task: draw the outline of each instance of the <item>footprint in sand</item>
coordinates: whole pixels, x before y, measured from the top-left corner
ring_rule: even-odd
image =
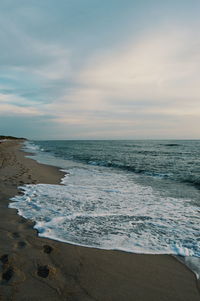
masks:
[[[49,267],[46,265],[40,266],[42,265],[38,265],[37,274],[38,276],[43,278],[47,278],[49,274]]]
[[[5,254],[1,256],[0,259],[0,260],[3,265],[8,263],[8,254]]]
[[[12,235],[12,237],[16,239],[16,238],[20,238],[20,234],[17,232],[13,232]]]
[[[14,274],[14,270],[12,266],[9,266],[5,271],[4,273],[3,271],[2,277],[2,281],[7,283],[13,276]]]
[[[25,244],[27,243],[23,241],[19,241],[17,244],[18,248],[25,248],[27,244]]]
[[[1,277],[2,281],[3,284],[8,282],[13,276],[14,274],[14,270],[12,266],[9,266],[9,258],[8,254],[5,254],[0,257],[0,262],[1,260],[3,270],[2,275]]]
[[[43,248],[44,253],[50,254],[53,250],[53,248],[52,247],[48,245],[44,245]]]

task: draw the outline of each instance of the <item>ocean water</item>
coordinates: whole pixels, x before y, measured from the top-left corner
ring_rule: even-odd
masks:
[[[108,249],[117,249],[136,253],[153,254],[171,254],[183,257],[185,262],[198,276],[200,272],[200,174],[200,141],[147,141],[33,141],[25,142],[24,149],[33,153],[32,157],[39,162],[57,166],[66,172],[60,185],[49,185],[45,184],[27,185],[20,187],[24,194],[13,197],[9,207],[18,209],[19,214],[36,222],[35,227],[38,231],[40,236],[80,245]]]

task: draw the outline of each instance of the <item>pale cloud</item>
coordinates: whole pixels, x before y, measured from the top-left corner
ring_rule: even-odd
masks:
[[[39,65],[34,66],[36,67],[31,66],[31,68],[25,66],[18,70],[25,72],[29,72],[34,75],[46,81],[62,80],[63,79],[67,80],[71,74],[70,57],[70,51],[62,46],[57,45],[49,43],[43,43],[43,42],[28,38],[28,43],[35,53],[36,58],[39,56],[44,58],[44,62]]]
[[[41,112],[33,107],[20,107],[16,105],[6,104],[4,103],[3,105],[1,102],[0,107],[0,115],[7,116],[13,116],[13,117],[17,115],[18,116],[39,116],[44,115]]]
[[[162,30],[152,34],[148,33],[133,43],[129,42],[111,53],[96,54],[84,63],[84,68],[75,71],[70,68],[70,52],[62,47],[33,42],[36,52],[48,52],[49,60],[44,64],[36,68],[32,67],[21,67],[20,72],[30,73],[44,84],[61,80],[62,84],[61,88],[51,103],[38,104],[25,98],[8,95],[0,96],[0,110],[6,114],[23,115],[51,116],[51,121],[63,127],[67,126],[78,130],[78,127],[84,127],[87,135],[101,137],[105,134],[115,137],[120,137],[124,131],[128,135],[147,136],[151,134],[157,136],[162,129],[163,138],[166,132],[173,136],[172,131],[176,126],[175,117],[181,127],[175,131],[180,134],[181,128],[188,132],[188,127],[196,135],[196,123],[190,121],[192,117],[198,117],[200,113],[199,101],[200,93],[198,88],[200,64],[200,52],[194,50],[200,48],[198,40],[194,40],[187,31],[168,31]],[[65,87],[69,78],[71,82],[71,87]],[[7,107],[3,102],[10,103]]]
[[[155,116],[159,116],[159,122],[168,126],[165,120],[161,121],[163,117],[174,118],[193,116],[200,116],[200,91],[197,86],[200,80],[200,50],[200,44],[198,40],[194,40],[192,36],[186,31],[166,31],[162,30],[152,34],[147,34],[139,39],[136,43],[128,43],[111,54],[103,54],[97,55],[89,60],[84,69],[79,72],[74,80],[78,88],[66,92],[61,99],[57,99],[53,104],[47,106],[48,113],[54,112],[56,121],[68,125],[86,125],[97,128],[102,128],[102,124],[106,124],[109,128],[110,124],[114,124],[118,130],[125,124],[129,125],[133,132],[137,122],[134,120],[141,119],[143,124],[148,128],[154,123]],[[195,130],[191,126],[191,131]]]
[[[124,100],[128,98],[133,100],[158,99],[161,101],[167,99],[170,101],[176,99],[196,99],[200,97],[200,92],[198,85],[200,78],[199,67],[200,69],[200,39],[194,42],[194,38],[191,33],[175,31],[176,32],[162,30],[161,32],[146,35],[133,44],[129,43],[121,49],[109,55],[101,56],[94,58],[86,69],[81,72],[77,80],[85,87],[92,87],[104,91],[111,98],[124,98]],[[194,48],[196,51],[195,56],[194,54]]]
[[[9,94],[4,94],[0,93],[0,115],[5,116],[30,116],[41,116],[45,114],[38,108],[37,109],[36,103],[32,101],[28,101],[24,98]]]

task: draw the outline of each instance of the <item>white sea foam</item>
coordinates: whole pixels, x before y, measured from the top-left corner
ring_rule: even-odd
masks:
[[[34,153],[40,150],[40,147],[39,146],[35,144],[30,142],[30,140],[29,142],[28,140],[24,142],[23,145],[23,150],[30,152],[34,152]]]
[[[161,196],[158,192],[153,191],[152,187],[145,187],[134,183],[130,174],[125,174],[121,172],[116,173],[101,167],[79,168],[75,167],[68,170],[69,174],[64,177],[62,181],[62,185],[49,185],[45,184],[31,185],[26,185],[21,188],[25,194],[16,196],[12,199],[11,208],[15,208],[19,210],[19,214],[36,222],[35,228],[37,228],[40,236],[46,237],[76,244],[107,249],[119,249],[136,253],[171,254],[186,256],[196,256],[200,257],[200,243],[198,239],[199,233],[199,215],[198,208],[192,205],[189,200]]]

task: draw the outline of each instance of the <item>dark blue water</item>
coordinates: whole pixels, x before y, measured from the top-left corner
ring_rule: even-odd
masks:
[[[139,174],[166,179],[170,179],[177,182],[182,182],[190,185],[194,185],[198,188],[200,188],[200,140],[177,140],[179,141],[154,140],[156,141],[148,140],[143,141],[139,140],[137,141],[35,141],[45,152],[51,152],[56,156],[65,159],[73,160],[92,165],[96,165],[115,168],[124,170]]]

